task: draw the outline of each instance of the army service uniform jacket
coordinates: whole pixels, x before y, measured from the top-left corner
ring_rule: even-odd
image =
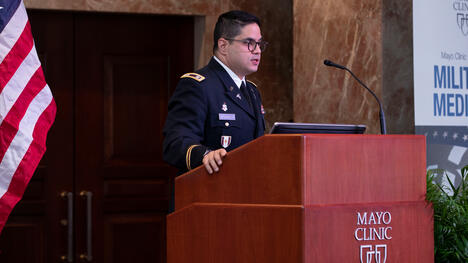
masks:
[[[228,151],[232,150],[250,141],[263,135],[265,130],[264,113],[260,95],[254,84],[247,81],[247,88],[250,93],[253,109],[249,106],[248,98],[244,98],[240,90],[230,76],[213,57],[207,66],[194,73],[188,73],[182,76],[169,102],[168,113],[164,129],[163,156],[164,160],[184,172],[202,164],[203,157],[208,151],[224,148]]]

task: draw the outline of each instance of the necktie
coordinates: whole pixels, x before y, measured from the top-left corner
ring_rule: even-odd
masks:
[[[245,82],[242,82],[240,88],[242,94],[244,98],[245,98],[249,105],[251,110],[253,110],[253,107],[250,95],[244,83]]]
[[[251,98],[255,98],[255,95],[250,92],[248,88],[245,85],[243,81],[240,88],[242,94],[248,103],[250,107],[250,108],[253,112],[256,120],[255,127],[253,131],[253,138],[257,138],[258,136],[258,126],[259,114],[258,110],[255,105],[254,107],[253,99]]]

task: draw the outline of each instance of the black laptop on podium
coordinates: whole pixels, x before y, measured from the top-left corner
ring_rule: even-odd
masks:
[[[270,134],[363,134],[367,126],[363,125],[336,124],[307,123],[302,123],[280,122],[275,122],[273,126],[270,131]]]

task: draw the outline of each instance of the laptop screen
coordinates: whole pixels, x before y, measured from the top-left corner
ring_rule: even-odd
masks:
[[[273,126],[270,131],[270,134],[363,134],[366,128],[366,125],[356,125],[340,124],[302,123],[279,122],[275,122]]]

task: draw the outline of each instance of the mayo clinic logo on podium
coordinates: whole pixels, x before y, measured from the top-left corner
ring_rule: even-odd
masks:
[[[392,239],[391,233],[393,228],[390,226],[392,219],[391,213],[387,211],[372,211],[370,212],[357,212],[357,224],[354,233],[355,239],[361,244],[359,248],[360,262],[363,263],[385,263],[387,259],[387,242]]]
[[[453,9],[457,12],[456,17],[457,24],[464,36],[468,36],[468,0],[465,0],[461,1],[454,1],[453,4]]]

